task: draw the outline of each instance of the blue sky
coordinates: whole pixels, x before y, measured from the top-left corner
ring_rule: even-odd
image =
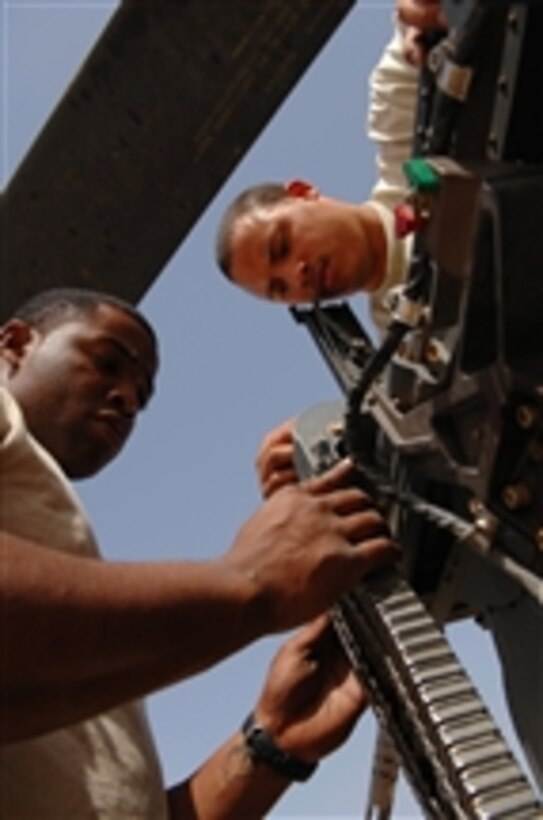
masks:
[[[338,398],[338,390],[304,331],[295,326],[287,310],[255,301],[230,286],[213,266],[213,235],[223,208],[241,188],[258,181],[307,177],[328,194],[354,201],[365,199],[374,181],[374,153],[365,135],[367,77],[391,31],[392,0],[362,0],[355,7],[215,199],[140,305],[157,329],[161,343],[162,366],[156,396],[121,458],[95,479],[78,485],[106,557],[119,561],[214,557],[226,550],[240,525],[260,502],[252,463],[261,437],[275,424],[321,401]],[[1,23],[2,95],[1,172],[3,185],[15,169],[117,4],[106,2],[66,3],[43,1],[3,0]],[[278,639],[264,639],[210,671],[149,698],[149,709],[168,784],[184,777],[239,725],[253,704]],[[276,818],[351,818],[363,816],[376,723],[368,713],[346,745],[323,764],[310,782],[293,788],[269,816]],[[449,634],[504,731],[511,734],[501,692],[500,676],[488,638],[480,628],[470,623],[455,626]],[[400,785],[394,817],[419,817],[421,812],[405,784]],[[364,321],[367,317],[365,299],[357,297],[352,304]]]

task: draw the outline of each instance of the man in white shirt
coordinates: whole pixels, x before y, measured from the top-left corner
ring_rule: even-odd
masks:
[[[381,298],[388,289],[403,280],[411,250],[411,240],[395,236],[394,208],[407,194],[407,184],[401,166],[411,151],[420,63],[424,52],[420,37],[422,28],[444,25],[438,3],[433,0],[398,0],[398,16],[393,35],[370,78],[370,103],[368,117],[368,135],[377,147],[377,181],[368,199],[361,203],[350,203],[324,196],[314,184],[302,180],[253,186],[240,194],[226,210],[217,231],[216,256],[218,266],[232,282],[253,295],[286,304],[295,304],[351,295],[359,291],[370,292],[373,320],[382,329],[387,323]]]

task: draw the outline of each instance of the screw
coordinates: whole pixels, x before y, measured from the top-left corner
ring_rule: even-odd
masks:
[[[482,502],[476,497],[472,497],[468,502],[468,508],[473,517],[476,518],[484,513],[485,508]]]
[[[426,347],[425,352],[425,359],[427,363],[432,364],[438,363],[441,359],[441,353],[438,345],[433,341],[429,341]]]
[[[537,418],[537,409],[532,405],[523,404],[518,406],[516,409],[515,415],[517,423],[522,429],[530,429],[534,424]]]
[[[487,515],[481,515],[476,518],[475,522],[475,526],[478,531],[482,534],[489,537],[493,536],[496,529],[496,524],[494,520]]]
[[[532,502],[532,496],[530,490],[527,485],[519,483],[508,485],[502,490],[502,499],[506,507],[511,510],[516,510],[530,506]]]

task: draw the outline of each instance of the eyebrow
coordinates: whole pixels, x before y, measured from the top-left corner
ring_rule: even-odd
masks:
[[[277,247],[281,240],[280,237],[280,231],[279,226],[275,226],[274,230],[271,233],[267,239],[267,255],[269,264],[273,265],[277,260]]]
[[[267,239],[267,252],[268,260],[272,265],[276,263],[278,258],[282,258],[284,249],[288,244],[290,237],[289,231],[287,226],[283,220],[279,220],[274,227]]]

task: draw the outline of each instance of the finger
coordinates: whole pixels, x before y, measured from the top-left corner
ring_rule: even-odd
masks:
[[[359,577],[365,576],[380,569],[383,569],[398,561],[401,556],[401,552],[398,543],[387,537],[376,537],[378,538],[364,540],[360,543],[353,546],[353,553],[358,569]]]
[[[362,712],[370,705],[370,697],[368,691],[354,671],[351,669],[347,674],[344,686],[344,692],[349,698],[354,707],[360,711],[358,712]]]
[[[325,472],[318,476],[308,479],[304,482],[304,486],[312,493],[317,494],[328,492],[339,487],[345,486],[348,482],[352,482],[354,471],[354,467],[352,461],[348,458],[344,458]]]
[[[281,444],[277,443],[271,448],[262,453],[257,459],[256,465],[259,474],[265,476],[274,470],[292,466],[294,462],[294,447],[292,443],[285,443]]]
[[[377,510],[369,508],[365,510],[345,514],[340,518],[339,525],[340,530],[351,542],[355,543],[360,540],[383,535],[389,536],[389,530],[386,522],[382,515]]]
[[[274,472],[273,474],[266,478],[265,482],[261,482],[261,489],[263,497],[266,499],[270,497],[276,492],[283,487],[290,485],[299,484],[299,479],[295,469],[285,469],[283,470]]]
[[[401,22],[408,26],[412,26],[423,31],[431,29],[447,27],[447,21],[442,11],[438,0],[400,0],[397,4],[397,15]]]
[[[264,452],[277,444],[292,442],[293,436],[294,419],[288,419],[265,435],[258,450],[259,454]]]
[[[332,629],[331,621],[329,613],[320,615],[300,629],[293,638],[293,643],[303,649],[308,649],[316,643],[321,641]]]
[[[339,642],[329,613],[325,613],[308,624],[295,636],[296,646],[296,651],[302,655],[308,669],[314,672],[318,669],[320,664],[324,664],[328,676],[333,677],[337,680],[343,678],[348,667],[348,663],[343,648]]]
[[[403,47],[405,57],[408,63],[417,68],[421,68],[425,64],[426,58],[426,50],[421,42],[421,33],[419,29],[408,28],[405,35]]]
[[[338,514],[345,515],[356,512],[365,511],[371,508],[375,509],[375,503],[369,494],[357,487],[351,486],[328,492],[322,495],[322,501],[332,510]]]

